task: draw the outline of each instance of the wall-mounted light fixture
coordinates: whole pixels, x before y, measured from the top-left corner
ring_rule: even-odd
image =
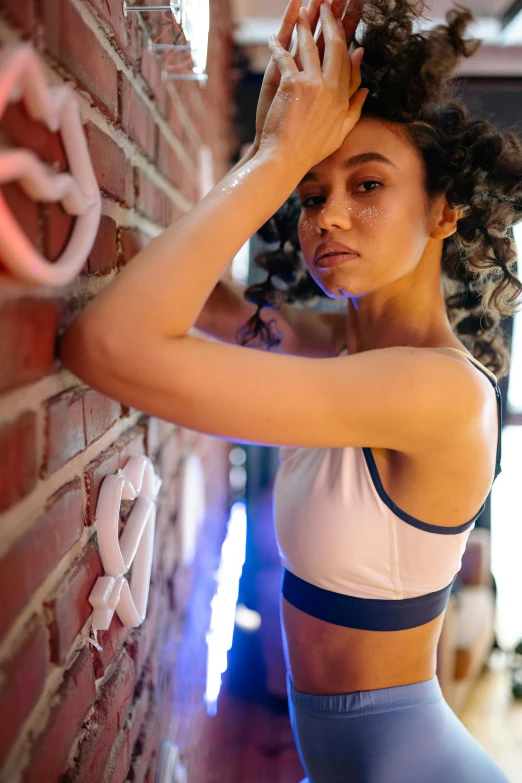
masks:
[[[124,626],[136,627],[142,623],[146,615],[152,563],[157,496],[163,479],[154,473],[153,465],[149,457],[130,457],[123,470],[118,470],[117,474],[106,477],[102,482],[96,508],[96,521],[99,549],[105,575],[98,579],[88,599],[93,608],[92,627],[96,637],[97,630],[108,630],[115,610]],[[121,535],[119,537],[120,508],[122,500],[136,500]],[[125,576],[132,564],[130,587]]]
[[[240,580],[245,559],[246,547],[246,505],[242,502],[235,502],[232,507],[227,525],[227,532],[222,547],[219,567],[215,577],[217,585],[216,591],[211,601],[211,615],[210,626],[206,635],[207,655],[206,687],[204,697],[208,716],[217,715],[217,705],[222,679],[221,675],[226,671],[228,663],[228,652],[232,646]]]
[[[0,253],[2,261],[12,275],[25,282],[61,287],[72,281],[82,268],[94,243],[101,215],[101,199],[83,130],[77,101],[70,86],[51,86],[47,84],[40,60],[30,44],[8,45],[0,53],[0,118],[4,112],[8,103],[22,101],[30,117],[45,124],[52,133],[60,132],[71,173],[57,173],[28,149],[14,148],[0,150],[0,186],[15,181],[30,198],[50,203],[59,202],[67,213],[77,217],[68,244],[60,257],[51,263],[40,254],[29,240],[12,214],[0,189]]]
[[[192,72],[180,72],[177,66],[169,61],[162,71],[162,77],[163,81],[174,80],[195,80],[201,83],[206,83],[208,76],[206,72],[210,18],[209,0],[182,0],[178,3],[171,2],[167,5],[153,5],[149,6],[129,5],[123,0],[123,10],[125,18],[130,13],[170,13],[181,28],[187,41],[187,45],[169,44],[160,44],[149,39],[148,45],[149,49],[155,52],[175,52],[186,51],[190,52],[194,64]],[[169,70],[170,66],[174,66],[174,70]],[[164,29],[162,35],[166,34]]]
[[[178,512],[178,526],[181,563],[186,566],[191,565],[195,557],[197,546],[198,535],[205,517],[206,508],[204,470],[200,457],[194,453],[190,453],[183,462],[180,473],[180,498]]]

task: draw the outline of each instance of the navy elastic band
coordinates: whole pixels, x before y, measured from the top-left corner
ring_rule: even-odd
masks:
[[[282,595],[291,604],[302,611],[324,621],[343,626],[365,630],[388,631],[404,630],[426,624],[440,615],[446,607],[452,587],[457,577],[457,573],[448,586],[437,591],[416,597],[404,599],[370,599],[355,597],[327,590],[305,581],[283,567]]]

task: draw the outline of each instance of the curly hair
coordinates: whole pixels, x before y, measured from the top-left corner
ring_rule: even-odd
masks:
[[[461,58],[471,56],[481,44],[480,40],[464,38],[467,26],[475,19],[469,9],[459,5],[446,13],[446,24],[440,24],[429,30],[414,30],[415,22],[423,15],[425,0],[362,0],[362,35],[354,40],[354,46],[364,46],[365,52],[361,68],[362,86],[370,89],[361,114],[387,121],[420,154],[424,164],[424,184],[428,199],[444,192],[450,208],[464,210],[455,233],[443,241],[441,270],[446,312],[453,331],[472,354],[500,378],[509,373],[510,357],[504,342],[501,317],[515,315],[522,284],[517,277],[517,261],[512,226],[522,220],[522,144],[513,131],[499,132],[487,120],[470,120],[466,105],[454,95],[455,85],[450,79]],[[266,242],[277,242],[277,249],[258,253],[253,262],[268,273],[266,281],[246,287],[244,298],[257,305],[257,311],[236,334],[237,343],[245,345],[259,338],[263,347],[269,349],[280,344],[282,339],[274,326],[275,319],[266,323],[260,316],[261,308],[279,309],[284,302],[302,302],[325,295],[304,267],[296,228],[301,208],[296,191],[257,233]],[[283,288],[276,286],[273,279],[283,283]]]

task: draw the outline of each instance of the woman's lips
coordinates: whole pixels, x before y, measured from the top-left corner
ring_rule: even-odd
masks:
[[[317,265],[318,268],[330,268],[341,264],[346,263],[351,260],[359,257],[359,254],[349,253],[336,253],[323,256],[318,260]]]

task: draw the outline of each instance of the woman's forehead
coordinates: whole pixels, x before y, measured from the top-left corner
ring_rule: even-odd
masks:
[[[408,140],[402,134],[396,124],[393,125],[377,118],[369,117],[362,117],[347,136],[340,147],[326,159],[317,164],[318,170],[324,166],[341,166],[347,159],[363,155],[370,152],[379,153],[387,158],[398,168],[410,165],[418,165],[418,156]]]

